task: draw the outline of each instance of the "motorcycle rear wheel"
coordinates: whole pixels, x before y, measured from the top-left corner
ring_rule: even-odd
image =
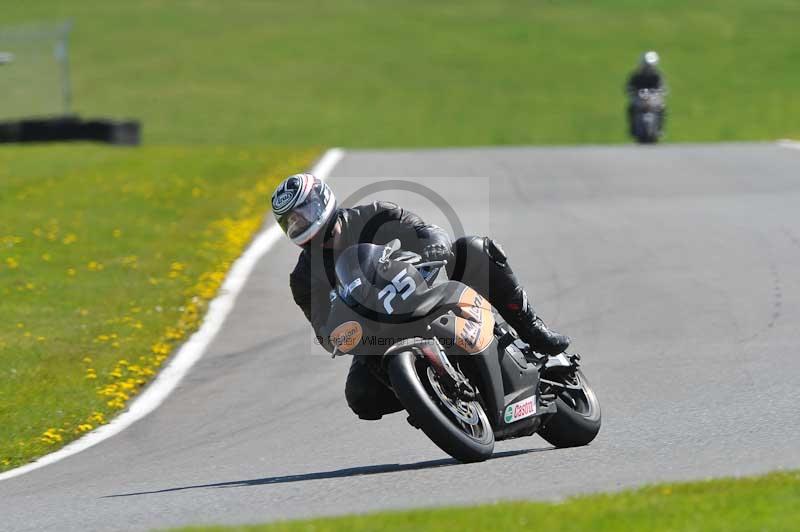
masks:
[[[601,425],[601,412],[599,402],[581,370],[575,370],[574,377],[578,389],[567,389],[557,394],[556,401],[557,412],[550,417],[538,432],[541,437],[554,446],[560,448],[583,446],[589,444],[599,432]]]
[[[412,352],[408,351],[391,356],[387,369],[392,387],[416,425],[440,448],[455,459],[466,463],[484,461],[492,456],[495,441],[493,430],[481,405],[476,401],[467,402],[450,399],[445,396],[440,388],[436,390],[436,384],[429,365]]]

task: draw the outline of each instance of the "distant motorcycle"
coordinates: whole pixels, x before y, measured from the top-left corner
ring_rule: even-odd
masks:
[[[631,123],[630,128],[632,135],[641,143],[655,143],[662,135],[663,119],[665,108],[665,94],[663,90],[655,89],[640,89],[632,95],[632,112],[630,116]]]
[[[535,352],[506,324],[498,321],[490,304],[471,287],[456,281],[434,282],[445,261],[423,263],[419,255],[402,250],[396,239],[385,246],[358,244],[345,249],[335,263],[337,286],[329,321],[330,339],[334,346],[334,356],[357,351],[365,356],[370,371],[396,394],[409,415],[409,423],[422,431],[445,452],[461,462],[483,461],[492,456],[495,441],[538,434],[555,447],[583,446],[592,441],[599,432],[601,421],[600,404],[580,368],[578,355],[547,356]]]

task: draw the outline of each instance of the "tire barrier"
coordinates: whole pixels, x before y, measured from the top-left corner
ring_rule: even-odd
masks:
[[[135,120],[120,121],[105,119],[82,120],[78,117],[66,116],[67,117],[37,118],[0,122],[0,143],[50,142],[55,141],[89,141],[104,142],[109,144],[134,146],[141,144],[141,123]]]

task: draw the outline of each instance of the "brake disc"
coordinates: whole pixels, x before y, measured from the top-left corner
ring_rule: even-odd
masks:
[[[434,371],[430,367],[426,367],[429,381],[435,393],[445,407],[460,421],[469,425],[476,425],[480,423],[480,417],[476,405],[472,402],[468,402],[458,399],[455,400],[447,395],[442,388]]]

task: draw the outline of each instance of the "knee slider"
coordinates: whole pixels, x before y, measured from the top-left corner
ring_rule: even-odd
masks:
[[[370,395],[362,390],[354,389],[346,389],[346,397],[347,403],[351,410],[361,419],[380,419],[381,415],[375,411],[374,402],[369,396]]]
[[[377,401],[373,394],[362,388],[354,386],[350,386],[345,388],[345,394],[348,405],[353,412],[359,419],[366,420],[378,420],[382,418],[383,414],[377,405]]]

